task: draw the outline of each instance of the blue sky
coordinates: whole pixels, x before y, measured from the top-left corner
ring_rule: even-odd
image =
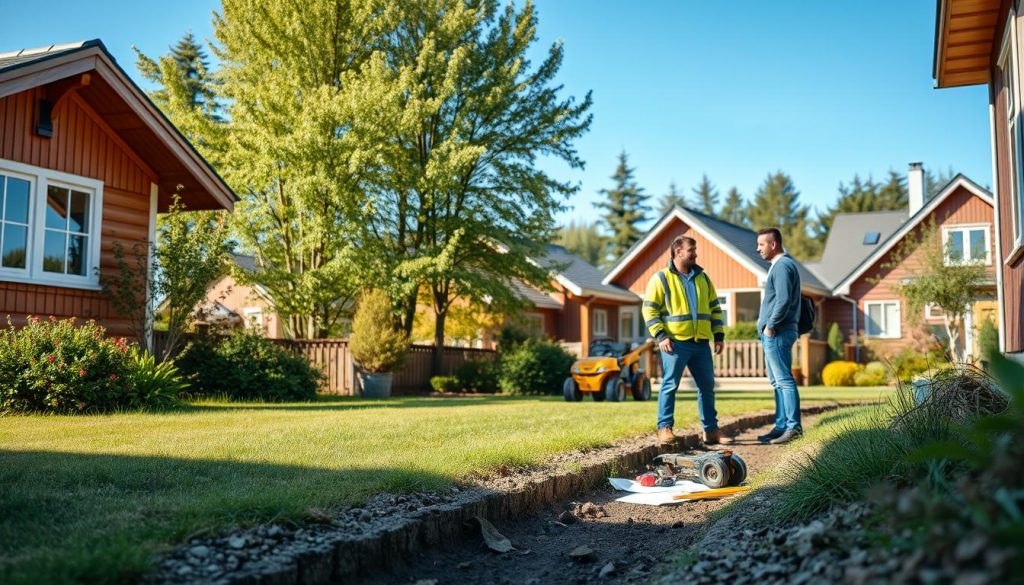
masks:
[[[541,162],[555,176],[580,183],[581,188],[559,220],[594,220],[598,190],[609,186],[619,152],[626,151],[641,186],[656,198],[674,181],[687,194],[705,172],[723,195],[733,185],[749,200],[768,173],[781,170],[791,174],[804,202],[822,209],[836,198],[838,183],[858,173],[883,178],[891,167],[903,173],[908,162],[921,161],[932,170],[956,169],[983,185],[992,185],[986,88],[933,89],[931,75],[935,4],[932,0],[839,2],[764,2],[537,0],[540,42],[535,48],[537,59],[556,38],[564,42],[566,54],[559,78],[568,94],[579,96],[592,89],[594,122],[590,133],[577,143],[587,169],[574,172],[559,162]],[[124,68],[138,80],[131,48],[133,43],[150,56],[162,54],[189,28],[202,39],[212,38],[211,14],[220,4],[210,0],[178,0],[169,11],[164,3],[116,0],[91,2],[57,0],[48,3],[45,18],[30,3],[0,0],[5,26],[0,51],[100,37]]]

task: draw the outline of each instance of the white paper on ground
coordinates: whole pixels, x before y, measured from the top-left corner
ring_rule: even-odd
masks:
[[[673,497],[677,495],[704,491],[711,489],[700,483],[687,480],[678,481],[675,485],[666,487],[648,487],[642,486],[636,481],[620,478],[609,478],[611,485],[619,490],[633,492],[616,500],[625,503],[652,505],[676,504],[685,502],[687,500],[674,500]]]

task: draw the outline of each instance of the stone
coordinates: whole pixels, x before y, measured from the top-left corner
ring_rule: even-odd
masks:
[[[598,575],[598,579],[603,579],[616,572],[616,567],[612,561],[603,566]]]
[[[245,547],[247,543],[247,539],[243,536],[233,536],[228,539],[228,544],[231,548],[236,549],[241,549]]]
[[[188,552],[192,555],[201,558],[205,558],[209,556],[210,552],[209,547],[201,545],[197,545],[190,548]]]
[[[586,545],[580,545],[569,552],[569,557],[576,562],[591,562],[596,560],[596,553],[592,548]]]
[[[558,521],[566,525],[573,524],[576,520],[576,516],[570,511],[566,510],[558,516]]]

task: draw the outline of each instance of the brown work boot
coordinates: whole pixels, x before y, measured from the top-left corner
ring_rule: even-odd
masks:
[[[731,437],[723,436],[719,430],[714,430],[712,431],[705,431],[703,437],[703,443],[706,445],[714,445],[719,444],[728,445],[733,443],[733,439]]]
[[[676,438],[671,427],[665,427],[657,429],[657,440],[659,444],[664,445],[670,445],[675,444]]]

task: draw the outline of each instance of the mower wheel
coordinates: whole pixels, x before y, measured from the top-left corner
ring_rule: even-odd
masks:
[[[625,400],[626,394],[626,386],[624,381],[619,377],[615,377],[608,380],[605,385],[605,397],[608,401],[615,402],[621,402]]]
[[[731,486],[739,486],[745,479],[747,475],[747,467],[745,461],[737,454],[734,451],[729,458],[729,467],[730,475],[728,485]]]
[[[705,460],[701,463],[700,472],[700,479],[703,484],[711,488],[719,488],[724,487],[729,484],[730,474],[729,468],[722,458],[714,457]]]
[[[582,400],[583,394],[575,380],[570,376],[564,381],[563,388],[563,392],[565,400],[571,402],[577,402]]]
[[[651,386],[649,378],[645,375],[641,373],[634,382],[632,392],[634,400],[639,401],[645,401],[650,399],[651,395]]]

